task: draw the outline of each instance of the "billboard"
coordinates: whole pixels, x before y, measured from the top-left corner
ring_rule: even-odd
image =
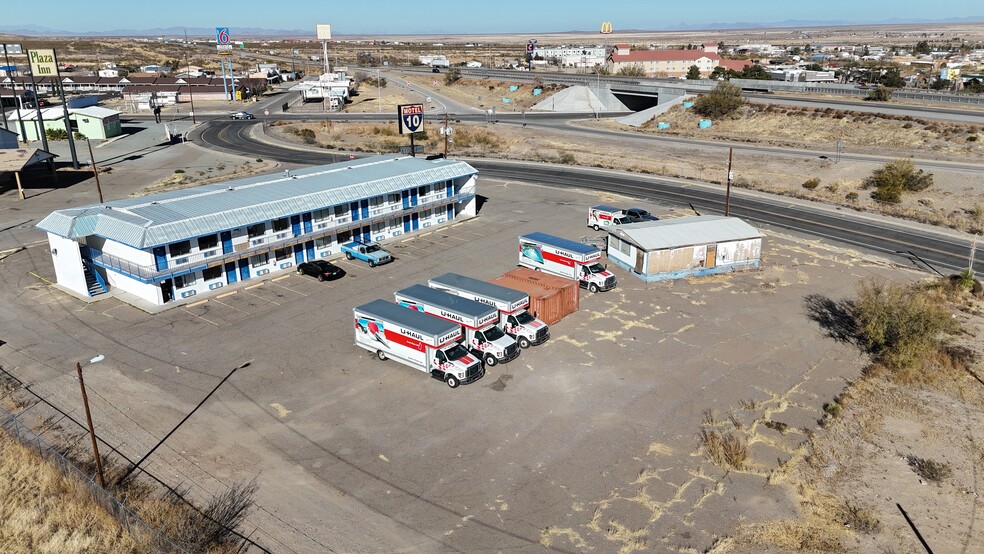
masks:
[[[6,54],[23,54],[22,47],[20,44],[4,44],[3,47]]]
[[[317,24],[317,36],[318,40],[331,40],[331,24]]]

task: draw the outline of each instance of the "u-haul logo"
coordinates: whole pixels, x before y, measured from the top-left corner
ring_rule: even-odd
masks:
[[[492,312],[485,317],[480,319],[478,323],[479,326],[483,325],[487,323],[496,321],[498,317],[498,312]]]
[[[439,316],[461,323],[464,323],[464,319],[461,315],[450,312],[442,309],[437,311]]]
[[[444,336],[440,337],[438,344],[444,344],[455,339],[459,338],[461,334],[460,329],[449,333]]]

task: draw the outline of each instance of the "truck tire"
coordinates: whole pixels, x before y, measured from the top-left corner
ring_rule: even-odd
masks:
[[[598,224],[594,224],[593,227],[593,229],[597,232],[601,231],[600,230],[600,228]]]
[[[446,382],[449,387],[452,388],[456,388],[458,387],[460,383],[457,378],[453,375],[448,375],[446,378]]]
[[[485,357],[484,362],[487,368],[488,367],[492,367],[496,365],[497,365],[498,361],[496,357],[491,354],[487,354]]]
[[[355,259],[351,252],[345,252],[345,255],[346,259],[351,260]]]
[[[526,337],[519,337],[518,342],[519,345],[521,349],[525,349],[530,348],[531,344],[530,340]]]
[[[368,263],[369,267],[373,268],[377,265],[375,260],[368,260]]]
[[[379,360],[384,361],[388,360],[388,357],[386,353],[381,350],[376,350],[376,355]]]
[[[588,287],[588,290],[592,293],[597,293],[599,290],[599,286],[595,283],[590,283]]]

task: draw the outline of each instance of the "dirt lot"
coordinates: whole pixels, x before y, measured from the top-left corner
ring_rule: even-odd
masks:
[[[536,87],[528,83],[510,83],[503,81],[462,78],[449,86],[444,84],[445,69],[444,73],[425,76],[414,74],[405,74],[404,78],[429,89],[437,90],[442,94],[462,104],[482,108],[493,108],[502,112],[516,112],[529,109],[534,105],[566,87],[559,85],[541,85]],[[534,88],[540,88],[543,92],[536,96],[532,95]],[[506,98],[510,102],[503,102]]]
[[[706,409],[725,417],[751,399],[756,418],[777,419],[794,429],[814,428],[823,405],[859,374],[862,362],[852,349],[829,342],[802,312],[806,294],[846,295],[858,277],[878,275],[907,282],[919,274],[822,244],[768,232],[762,272],[648,285],[618,270],[620,288],[610,293],[583,296],[580,310],[554,327],[551,341],[496,369],[478,383],[454,390],[400,365],[381,363],[352,346],[347,314],[355,304],[390,295],[398,287],[450,269],[489,279],[513,267],[515,234],[548,228],[567,237],[587,236],[582,210],[591,203],[629,201],[608,195],[567,193],[560,199],[552,189],[483,181],[479,191],[487,198],[479,218],[391,245],[398,262],[374,269],[341,260],[349,276],[327,285],[289,273],[228,291],[232,293],[151,316],[113,299],[86,305],[45,284],[54,277],[46,253],[34,248],[9,255],[0,266],[5,298],[3,364],[60,406],[76,406],[78,389],[70,373],[74,360],[99,351],[108,359],[86,375],[99,434],[131,456],[140,457],[234,366],[252,360],[147,463],[150,470],[171,482],[193,483],[192,496],[223,490],[228,484],[259,477],[258,508],[248,520],[256,538],[277,550],[316,551],[473,550],[490,546],[532,552],[547,544],[564,551],[704,550],[743,523],[761,523],[796,512],[796,500],[781,487],[766,485],[763,476],[777,460],[793,458],[807,431],[780,433],[760,428],[754,468],[748,475],[725,472],[703,460],[695,436]],[[674,216],[673,209],[650,206],[658,215]]]

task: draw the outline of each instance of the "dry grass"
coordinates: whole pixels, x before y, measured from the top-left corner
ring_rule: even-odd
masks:
[[[137,544],[113,517],[94,503],[86,488],[74,480],[66,477],[32,451],[22,446],[5,432],[0,430],[0,505],[0,550],[6,553],[35,552],[79,553],[100,552],[143,552],[147,550]]]
[[[725,469],[741,470],[745,468],[748,458],[747,447],[743,441],[732,433],[723,433],[705,426],[698,434],[698,439],[707,459],[716,465]]]

